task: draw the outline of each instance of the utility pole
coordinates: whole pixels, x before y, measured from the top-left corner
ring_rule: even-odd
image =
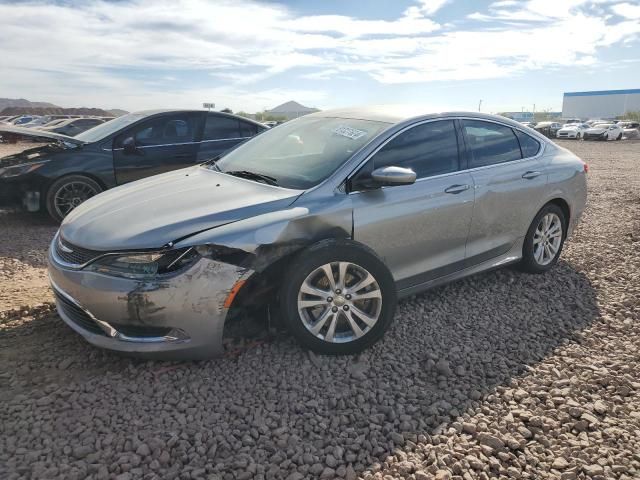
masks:
[[[479,113],[481,110],[482,100],[482,99],[479,100],[478,111]]]

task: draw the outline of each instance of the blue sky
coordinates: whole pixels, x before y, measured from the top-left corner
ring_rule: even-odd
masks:
[[[91,106],[132,110],[167,107],[199,108],[203,102],[215,102],[217,106],[253,112],[291,100],[325,109],[350,105],[395,103],[424,105],[425,110],[475,110],[482,99],[482,111],[496,112],[536,108],[560,110],[564,91],[640,88],[640,1],[634,0],[523,0],[471,1],[467,0],[359,1],[265,0],[261,1],[201,0],[38,1],[0,2],[0,47],[2,67],[0,97],[48,101],[64,106]]]

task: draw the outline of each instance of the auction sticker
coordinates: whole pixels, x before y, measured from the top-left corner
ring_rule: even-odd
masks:
[[[340,135],[353,140],[356,140],[363,137],[367,135],[367,131],[359,130],[345,125],[341,125],[337,127],[332,131],[335,134]]]

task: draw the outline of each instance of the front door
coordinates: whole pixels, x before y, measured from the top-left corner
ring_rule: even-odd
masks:
[[[417,181],[411,185],[388,187],[367,191],[351,192],[354,220],[354,238],[372,248],[383,260],[391,271],[400,290],[421,284],[464,268],[465,246],[472,216],[474,200],[473,179],[468,173],[460,171],[458,137],[453,120],[439,120],[424,123],[402,132],[381,148],[372,158],[366,168],[374,169],[386,166],[398,166],[415,170]]]
[[[117,183],[121,184],[136,180],[153,175],[197,164],[198,140],[197,135],[202,115],[195,113],[171,113],[164,115],[157,116],[128,128],[115,138],[113,152],[115,174]],[[124,149],[125,140],[133,139],[133,148]]]

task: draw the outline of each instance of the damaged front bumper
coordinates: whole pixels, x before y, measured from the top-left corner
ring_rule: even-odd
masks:
[[[103,348],[151,358],[174,359],[199,359],[217,356],[224,352],[222,340],[225,321],[230,305],[229,299],[244,279],[251,275],[252,271],[203,257],[185,270],[169,275],[149,280],[139,280],[116,277],[90,271],[66,268],[56,261],[54,249],[49,249],[49,275],[55,295],[58,313],[67,324],[92,344]]]

